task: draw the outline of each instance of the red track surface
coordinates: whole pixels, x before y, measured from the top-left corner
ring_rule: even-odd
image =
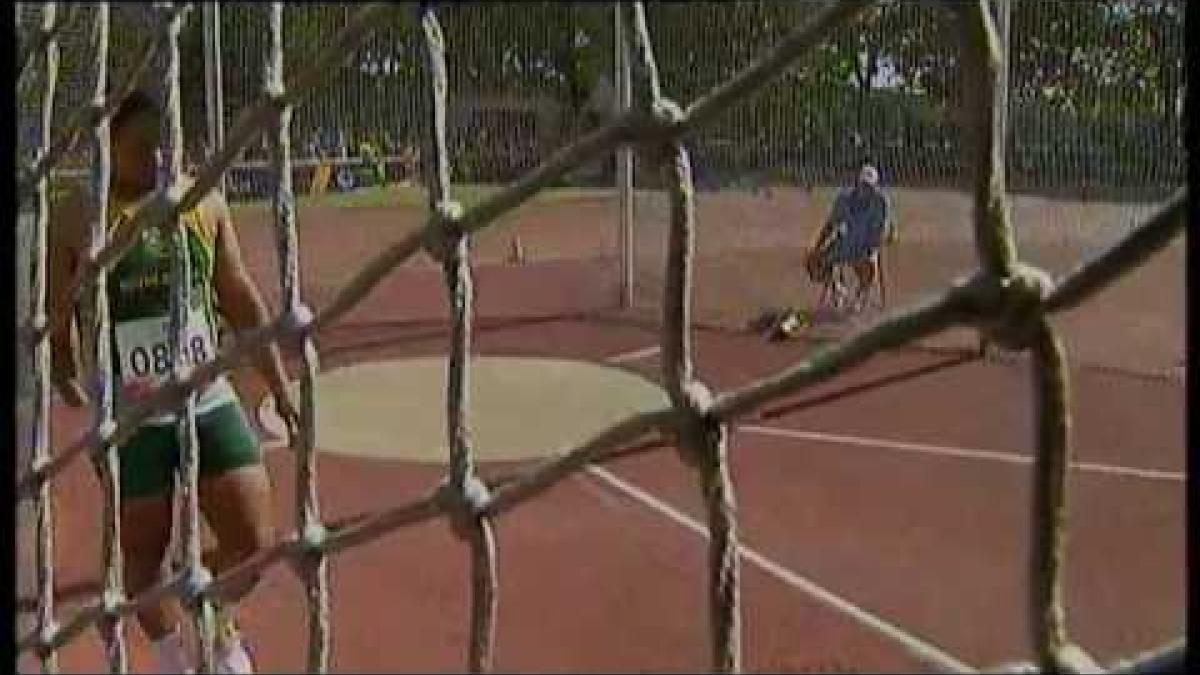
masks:
[[[762,556],[979,667],[1028,655],[1024,613],[1030,465],[994,458],[1028,455],[1033,432],[1028,372],[1019,361],[944,365],[949,357],[918,349],[887,354],[741,421],[730,446],[743,543]],[[697,671],[709,668],[704,542],[696,533],[586,472],[573,477],[498,521],[500,596],[496,667],[500,671]],[[518,222],[531,266],[482,265],[478,270],[475,351],[484,354],[542,355],[595,361],[653,346],[658,335],[633,325],[568,317],[615,304],[615,203],[529,204],[474,239],[477,261],[503,260]],[[1079,470],[1072,474],[1067,593],[1072,634],[1103,660],[1147,648],[1181,633],[1184,623],[1184,482]],[[462,671],[465,667],[468,579],[466,549],[441,521],[396,533],[333,560],[334,671]],[[695,296],[697,316],[735,323],[760,306],[801,303],[806,290],[795,248],[824,216],[822,205],[796,191],[762,202],[731,195],[702,196]],[[745,668],[756,672],[923,670],[890,642],[744,559],[743,584]],[[1072,375],[1076,461],[1179,473],[1184,467],[1184,393],[1182,383],[1081,369]],[[1182,365],[1182,249],[1179,245],[1060,321],[1072,358],[1158,372]],[[445,287],[425,260],[397,270],[340,324],[319,338],[325,367],[365,360],[445,353]],[[420,209],[325,209],[305,208],[301,230],[305,296],[317,308],[370,256],[421,222]],[[963,202],[924,192],[897,199],[906,233],[889,275],[902,305],[974,267],[965,229]],[[76,463],[56,482],[60,616],[95,591],[100,558],[100,489],[85,463]],[[441,477],[440,468],[323,454],[320,463],[321,499],[329,520],[403,503],[427,492]],[[244,620],[263,672],[296,672],[304,667],[305,625],[300,585],[286,567],[273,568],[245,607]],[[801,343],[767,344],[756,337],[698,331],[695,338],[699,374],[721,391],[796,362],[807,348]],[[684,516],[700,517],[697,480],[669,449],[609,465],[612,474]],[[1021,238],[1023,252],[1060,273],[1095,245],[1039,249],[1035,235],[1096,219],[1039,206]],[[245,255],[269,298],[277,288],[273,237],[264,208],[239,215]],[[663,259],[661,221],[639,220],[638,294],[654,306]],[[293,460],[285,451],[270,454],[281,530],[292,523]],[[102,668],[99,636],[91,630],[62,652],[63,672],[95,672]],[[55,448],[80,430],[80,416],[55,408]],[[140,633],[132,630],[134,670],[151,669]],[[654,377],[658,363],[651,356],[625,366]],[[894,383],[854,393],[855,387],[887,378]],[[514,467],[483,466],[489,475]],[[794,431],[838,435],[793,437]]]
[[[777,436],[742,429],[733,435],[731,452],[743,543],[779,565],[979,667],[1027,654],[1024,614],[1029,465]],[[588,474],[579,474],[501,519],[498,529],[501,583],[496,666],[501,671],[694,671],[708,668],[704,541],[698,535]],[[1068,597],[1072,634],[1093,653],[1107,659],[1154,645],[1181,632],[1184,624],[1184,482],[1076,471],[1072,476]],[[441,521],[396,533],[339,557],[332,563],[335,671],[457,671],[465,668],[468,561],[465,548]],[[945,356],[909,351],[881,356],[841,378],[769,407],[763,419],[744,420],[749,425],[1026,455],[1032,435],[1027,370],[1018,363],[971,362],[840,399],[796,407],[806,400],[946,360]],[[744,559],[743,584],[746,668],[755,671],[865,671],[925,669],[883,639]],[[1179,384],[1080,371],[1073,376],[1077,461],[1182,472],[1184,391]],[[598,361],[655,344],[657,336],[642,328],[569,319],[521,322],[482,321],[475,351],[487,354],[541,354]],[[440,479],[440,468],[323,455],[320,464],[321,498],[328,519],[394,505],[421,495]],[[86,465],[77,463],[55,485],[59,508],[58,569],[62,603],[94,592],[99,558],[99,489]],[[303,669],[305,631],[300,584],[284,566],[274,567],[245,607],[244,621],[264,673]],[[799,359],[802,344],[767,345],[754,337],[698,332],[696,342],[700,374],[722,391]],[[336,329],[323,345],[326,364],[443,352],[446,334],[435,325]],[[682,513],[702,519],[696,480],[669,449],[610,465],[612,473]],[[63,671],[94,671],[101,667],[98,635],[91,630],[62,653]],[[269,458],[277,486],[280,523],[291,524],[292,458],[275,451]],[[79,427],[66,411],[56,410],[57,439],[71,438]],[[149,669],[144,642],[134,630],[134,669]],[[652,376],[657,365],[652,356],[628,366]],[[485,466],[489,474],[513,467]]]

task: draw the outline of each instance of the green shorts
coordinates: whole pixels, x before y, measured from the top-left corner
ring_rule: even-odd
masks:
[[[180,469],[181,454],[175,425],[144,425],[118,450],[120,467],[120,491],[123,499],[134,499],[167,494],[173,485],[175,475]],[[199,444],[199,472],[201,477],[220,475],[241,467],[261,463],[262,453],[257,436],[248,422],[240,404],[233,401],[196,416],[196,427]]]

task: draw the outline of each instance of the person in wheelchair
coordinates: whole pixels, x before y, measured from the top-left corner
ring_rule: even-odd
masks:
[[[811,279],[822,287],[818,307],[830,307],[838,311],[848,305],[853,313],[865,309],[871,287],[878,281],[881,305],[885,297],[880,260],[880,250],[889,226],[889,202],[880,187],[878,170],[870,164],[864,164],[859,171],[854,185],[844,189],[837,195],[829,216],[817,235],[815,244],[811,246],[806,258],[806,269]],[[852,299],[848,270],[853,272],[857,280]]]

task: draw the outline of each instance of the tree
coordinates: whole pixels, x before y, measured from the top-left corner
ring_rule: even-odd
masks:
[[[1015,64],[1012,85],[1016,96],[1023,100],[1039,100],[1064,109],[1092,115],[1102,111],[1138,110],[1169,114],[1178,94],[1182,79],[1183,0],[1099,0],[1092,2],[1048,2],[1037,0],[1013,0],[1013,51]]]

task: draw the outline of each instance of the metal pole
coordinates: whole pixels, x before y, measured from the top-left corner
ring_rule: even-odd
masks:
[[[205,93],[205,107],[207,144],[205,161],[214,154],[216,149],[216,126],[213,96],[213,63],[218,55],[214,53],[212,38],[212,21],[213,7],[211,2],[203,2],[201,6],[201,21],[203,65]]]
[[[210,157],[224,145],[225,122],[222,91],[223,87],[221,64],[220,2],[203,2],[202,9],[203,54],[206,93],[207,133]],[[224,195],[226,188],[226,176],[223,174],[216,188]]]
[[[616,173],[620,212],[619,225],[620,289],[621,293],[620,304],[623,309],[632,308],[634,300],[634,250],[633,237],[634,215],[634,154],[631,147],[623,144],[616,149]],[[614,83],[617,113],[621,114],[630,109],[632,96],[631,88],[630,65],[620,3],[613,3],[614,23]]]
[[[222,147],[225,143],[225,124],[223,94],[223,79],[221,55],[223,51],[223,43],[221,33],[221,6],[219,2],[212,2],[212,34],[214,59],[213,60],[213,83],[214,107],[217,113],[215,130],[216,134],[216,147]],[[222,191],[224,188],[224,177],[222,183]]]

